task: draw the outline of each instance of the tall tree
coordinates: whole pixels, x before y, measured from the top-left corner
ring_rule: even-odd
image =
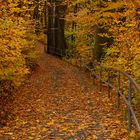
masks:
[[[58,2],[54,0],[53,0],[48,1],[50,2],[51,6],[49,6],[48,11],[48,42],[47,51],[48,53],[60,56],[63,56],[65,53],[66,48],[66,44],[64,34],[64,29],[65,23],[64,19],[66,8],[66,6],[61,4],[62,1]]]

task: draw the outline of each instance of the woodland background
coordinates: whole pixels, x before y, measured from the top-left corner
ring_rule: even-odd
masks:
[[[35,67],[35,61],[37,57],[36,46],[36,39],[45,43],[47,42],[48,24],[48,8],[56,5],[57,7],[65,7],[65,10],[62,8],[62,16],[60,11],[59,15],[65,22],[65,26],[64,26],[66,46],[65,49],[69,55],[64,59],[69,60],[76,65],[77,59],[81,58],[87,64],[91,62],[98,63],[108,67],[113,67],[121,69],[129,74],[140,84],[140,15],[139,0],[132,1],[114,0],[65,0],[57,2],[57,6],[55,1],[38,0],[33,0],[29,1],[25,0],[2,0],[0,3],[0,72],[0,97],[6,96],[11,94],[13,90],[18,88]]]
[[[87,0],[76,0],[70,1],[67,0],[62,2],[60,6],[63,5],[67,7],[64,14],[65,16],[65,37],[67,44],[68,52],[70,53],[69,58],[74,62],[78,55],[82,56],[87,63],[91,61],[99,62],[106,66],[122,69],[128,73],[135,78],[137,82],[140,82],[140,42],[139,37],[140,23],[139,14],[140,16],[139,5],[139,0],[131,1],[130,2],[119,0],[93,0],[95,1]],[[46,41],[46,37],[44,33],[48,34],[47,33],[47,23],[48,25],[47,17],[48,13],[46,9],[55,3],[53,1],[37,0],[28,1],[24,0],[7,0],[0,2],[0,45],[0,85],[4,88],[1,88],[1,94],[8,89],[14,88],[19,86],[23,80],[25,75],[26,75],[30,72],[30,68],[33,64],[33,62],[37,55],[35,52],[35,46],[34,44],[36,39],[35,32],[39,36],[41,40]]]

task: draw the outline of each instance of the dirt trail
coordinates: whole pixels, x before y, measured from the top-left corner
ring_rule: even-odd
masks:
[[[111,109],[114,108],[107,98],[104,98],[104,102],[98,95],[98,93],[95,93],[94,87],[92,82],[86,74],[78,69],[61,60],[56,57],[44,53],[44,46],[38,42],[40,56],[37,62],[39,66],[37,69],[27,81],[25,85],[15,94],[15,97],[10,109],[11,109],[14,116],[14,120],[9,121],[6,127],[0,129],[0,140],[4,139],[15,140],[101,140],[114,139],[114,140],[126,138],[127,133],[126,129],[122,128],[121,123],[116,118],[115,110]]]

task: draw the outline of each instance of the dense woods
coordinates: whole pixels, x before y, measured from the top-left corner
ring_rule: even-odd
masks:
[[[140,0],[64,0],[1,0],[0,3],[0,99],[10,97],[14,92],[17,89],[21,86],[36,68],[36,60],[38,56],[37,49],[38,49],[37,42],[41,42],[45,45],[44,50],[46,53],[58,56],[67,61],[79,66],[81,61],[85,64],[91,65],[96,64],[108,67],[116,68],[122,70],[132,76],[139,85],[140,83]],[[140,97],[134,97],[136,108],[139,108]],[[1,101],[0,106],[0,121],[3,111],[3,104]],[[127,87],[128,83],[123,82],[123,86]],[[125,96],[127,93],[123,92]],[[103,75],[104,78],[107,75]],[[140,112],[137,112],[138,115]]]
[[[64,1],[60,2],[40,0],[32,1],[12,1],[3,1],[0,3],[1,13],[0,11],[1,22],[0,27],[1,25],[1,72],[0,74],[1,84],[6,83],[5,82],[13,86],[19,85],[22,80],[21,80],[29,71],[29,61],[35,57],[34,51],[34,29],[37,34],[42,33],[48,33],[49,37],[48,40],[48,52],[52,52],[50,46],[52,47],[53,53],[57,52],[56,54],[61,56],[61,52],[64,55],[67,47],[69,53],[70,59],[75,59],[78,55],[82,56],[87,63],[91,61],[95,62],[99,62],[106,66],[116,67],[122,69],[133,76],[139,82],[140,77],[139,68],[140,61],[140,57],[139,28],[140,28],[139,21],[139,2],[136,0],[133,2],[121,1],[123,0],[109,1],[100,0],[92,1]],[[49,14],[49,20],[46,20]],[[64,35],[64,29],[65,31],[65,38]],[[30,43],[29,40],[33,40]]]
[[[51,1],[49,7],[52,7],[48,11],[52,10],[50,16],[56,16],[55,23],[55,27],[52,27],[52,30],[55,30],[57,35],[56,40],[62,40],[57,38],[59,35],[64,37],[64,36],[58,33],[57,29],[64,30],[60,27],[59,29],[60,24],[59,20],[65,18],[65,39],[66,40],[62,39],[63,44],[60,44],[62,51],[63,51],[67,48],[70,56],[73,60],[79,56],[75,56],[77,55],[82,56],[86,63],[91,62],[89,61],[95,62],[99,62],[106,66],[110,66],[122,69],[131,75],[139,82],[139,61],[140,57],[139,50],[139,27],[140,29],[139,20],[139,1],[135,0],[135,1],[115,0],[110,1],[100,0],[94,1],[69,1],[57,2]],[[62,7],[67,7],[64,14],[62,11]],[[56,11],[53,11],[53,7],[57,7],[56,8]],[[48,34],[51,27],[48,26]],[[60,13],[58,16],[57,12]],[[52,23],[51,20],[48,21]],[[58,42],[54,44],[59,44]]]
[[[120,0],[113,1],[97,0],[95,1],[80,1],[74,2],[75,6],[73,7],[77,7],[77,12],[70,11],[66,18],[69,21],[73,21],[76,25],[76,29],[73,30],[68,28],[66,31],[66,35],[67,39],[70,35],[75,35],[75,40],[76,50],[82,55],[83,53],[88,60],[90,55],[91,61],[99,62],[106,66],[111,67],[115,67],[123,70],[130,74],[134,77],[139,81],[139,66],[140,58],[139,33],[139,13],[139,1],[133,1],[129,2]],[[88,55],[87,56],[86,52],[89,49]],[[71,42],[73,41],[68,40]]]

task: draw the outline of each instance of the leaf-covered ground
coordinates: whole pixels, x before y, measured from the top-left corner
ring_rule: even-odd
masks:
[[[20,89],[14,95],[14,99],[8,107],[12,114],[12,119],[7,122],[7,126],[0,129],[0,140],[53,140],[128,140],[132,139],[128,135],[127,131],[119,119],[119,115],[115,108],[106,96],[102,96],[100,97],[98,92],[94,88],[92,80],[86,75],[86,73],[57,58],[58,57],[51,56],[44,53],[43,45],[38,44],[39,48],[40,56],[38,60],[38,67],[37,69]]]

